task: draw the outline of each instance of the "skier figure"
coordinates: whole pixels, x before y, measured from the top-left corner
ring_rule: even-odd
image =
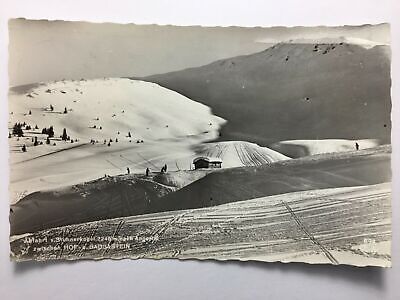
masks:
[[[127,167],[127,174],[130,174],[130,169],[131,168]]]
[[[359,144],[356,142],[355,144],[356,150],[359,150]]]
[[[149,168],[146,168],[146,176],[149,176],[149,172],[150,172]]]
[[[164,172],[167,172],[167,164],[165,164],[164,167]]]

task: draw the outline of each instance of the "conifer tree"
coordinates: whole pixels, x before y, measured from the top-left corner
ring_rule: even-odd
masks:
[[[14,127],[13,128],[13,134],[18,136],[19,137],[23,137],[24,134],[22,129],[22,125],[19,123],[15,123]]]
[[[66,130],[66,128],[65,129],[64,127],[63,132],[61,139],[65,141],[66,141],[68,137]]]
[[[48,130],[47,131],[48,136],[50,137],[54,137],[54,131],[53,126],[50,126]]]

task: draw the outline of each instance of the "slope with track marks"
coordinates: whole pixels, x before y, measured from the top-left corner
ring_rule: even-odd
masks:
[[[222,159],[222,168],[246,166],[258,166],[272,163],[277,161],[289,159],[290,158],[278,152],[265,147],[262,147],[253,143],[237,141],[231,141],[227,142],[207,143],[198,146],[195,150],[197,154],[203,156],[216,157]]]
[[[11,245],[12,257],[17,260],[34,259],[77,259],[109,257],[118,258],[168,258],[229,259],[319,263],[390,266],[391,256],[390,248],[391,230],[390,184],[385,183],[377,185],[316,190],[265,197],[206,208],[152,214],[107,220],[56,228],[32,234],[11,237]],[[31,237],[39,241],[45,237],[50,241],[53,238],[64,237],[69,240],[54,242],[47,242],[46,246],[60,247],[60,250],[34,251],[32,246],[41,246],[27,242]],[[90,241],[82,241],[74,248],[75,240],[86,236]],[[125,247],[116,248],[117,244]]]

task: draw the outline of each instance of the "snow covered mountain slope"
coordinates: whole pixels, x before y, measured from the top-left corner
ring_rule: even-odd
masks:
[[[11,189],[13,202],[33,191],[70,185],[101,177],[105,174],[114,175],[127,172],[128,166],[132,172],[143,172],[147,167],[158,171],[165,163],[172,164],[176,168],[189,169],[193,155],[193,146],[216,138],[225,120],[212,114],[210,108],[156,84],[119,78],[105,78],[95,80],[63,81],[41,84],[25,89],[11,89],[9,97],[9,125],[10,137]],[[14,123],[22,123],[23,136],[12,135]],[[54,136],[47,141],[47,134],[42,134],[42,130],[51,126],[54,130]],[[61,139],[65,128],[68,138],[67,142]],[[26,152],[21,151],[25,144]]]

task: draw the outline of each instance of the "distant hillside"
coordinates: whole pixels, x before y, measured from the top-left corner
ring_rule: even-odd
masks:
[[[391,105],[390,98],[390,58],[388,46],[377,46],[370,48],[343,43],[333,44],[278,44],[259,53],[220,60],[205,66],[164,74],[150,76],[144,79],[176,91],[194,100],[210,106],[215,114],[229,121],[222,129],[220,140],[246,140],[265,145],[282,140],[339,138],[346,139],[377,138],[384,143],[389,143],[391,123],[390,118]]]

